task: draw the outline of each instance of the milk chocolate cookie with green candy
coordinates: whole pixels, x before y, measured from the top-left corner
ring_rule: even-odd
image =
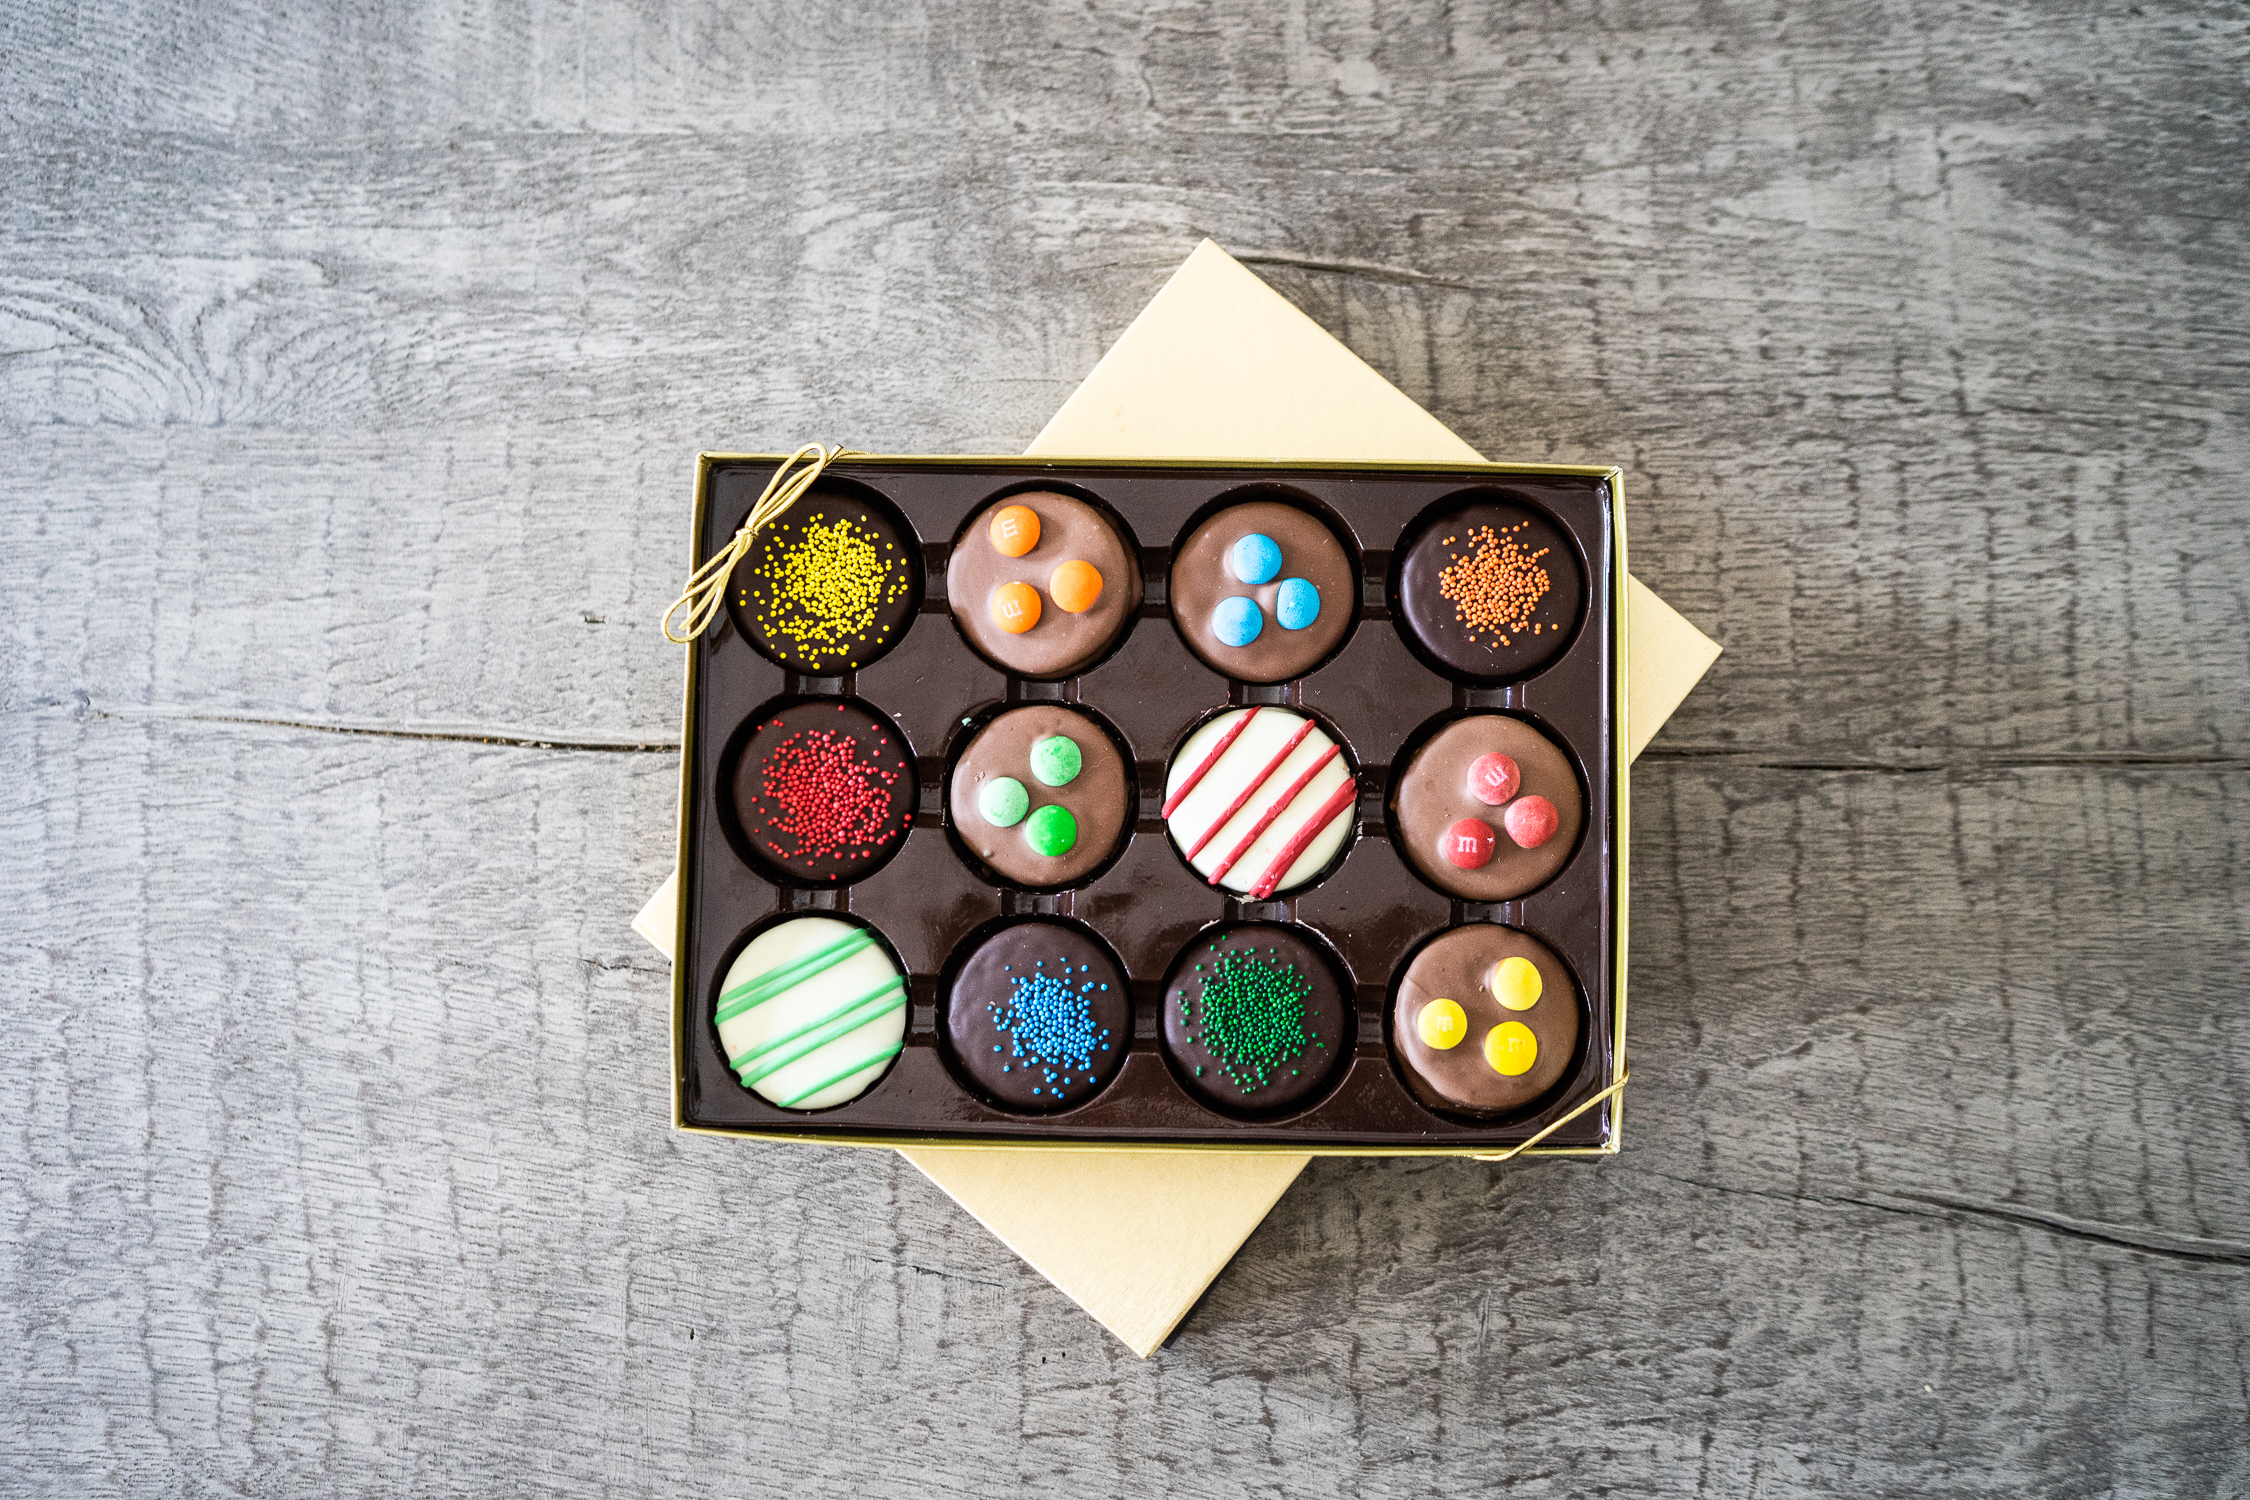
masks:
[[[825,916],[802,916],[781,921],[753,938],[727,971],[714,1013],[721,1046],[740,1083],[782,1108],[813,1110],[845,1102],[865,1092],[903,1048],[908,1003],[905,979],[871,928]]]
[[[1250,501],[1225,508],[1194,529],[1173,554],[1169,586],[1171,610],[1183,636],[1196,654],[1222,675],[1245,682],[1272,683],[1304,675],[1336,648],[1354,620],[1356,581],[1348,552],[1328,525],[1309,511],[1278,501]]]
[[[1035,889],[1065,886],[1090,874],[1112,852],[1133,811],[1136,798],[1132,777],[1110,736],[1089,716],[1060,705],[1037,704],[1007,710],[978,730],[955,761],[948,789],[949,819],[963,845],[1005,883]]]
[[[1448,724],[1417,751],[1398,782],[1395,807],[1403,851],[1419,872],[1445,892],[1469,901],[1498,902],[1526,894],[1553,879],[1575,850],[1584,820],[1584,804],[1575,772],[1566,754],[1531,725],[1504,713],[1473,714]]]
[[[893,647],[905,632],[918,605],[914,542],[884,509],[857,497],[814,491],[757,533],[748,554],[734,567],[726,594],[736,627],[758,652],[790,671],[810,676],[835,676],[867,666]]]
[[[1354,1013],[1350,999],[1325,953],[1296,929],[1285,924],[1251,923],[1218,930],[1192,944],[1173,964],[1162,998],[1162,1041],[1184,1085],[1207,1101],[1231,1112],[1281,1113],[1309,1102],[1326,1083],[1349,1048]]]
[[[1005,671],[1024,677],[1049,680],[1072,676],[1105,654],[1141,603],[1142,583],[1136,547],[1100,509],[1068,494],[1036,491],[1007,495],[980,510],[961,533],[948,562],[947,591],[953,616],[970,644]]]
[[[1520,930],[1489,923],[1474,923],[1448,930],[1419,950],[1402,978],[1392,1014],[1393,1046],[1409,1086],[1426,1104],[1476,1115],[1505,1114],[1531,1104],[1559,1083],[1577,1048],[1581,1021],[1579,995],[1568,971],[1548,946]]]

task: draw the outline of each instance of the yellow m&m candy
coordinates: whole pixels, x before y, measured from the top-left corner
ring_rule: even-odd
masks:
[[[1031,630],[1038,622],[1041,611],[1041,600],[1036,590],[1021,582],[1008,582],[994,589],[989,599],[989,610],[994,623],[1007,633],[1018,634]]]
[[[1491,991],[1502,1006],[1513,1011],[1524,1011],[1533,1007],[1542,995],[1543,982],[1536,966],[1528,959],[1518,956],[1507,958],[1495,967],[1489,983]]]
[[[1485,1059],[1494,1071],[1504,1076],[1518,1076],[1530,1070],[1536,1062],[1538,1050],[1537,1040],[1530,1028],[1519,1022],[1509,1021],[1500,1024],[1487,1033],[1484,1042]]]
[[[1089,563],[1079,559],[1069,559],[1060,564],[1049,578],[1048,591],[1058,608],[1072,614],[1081,614],[1093,607],[1102,592],[1103,580],[1099,570]]]
[[[1423,1006],[1416,1018],[1416,1030],[1422,1042],[1434,1050],[1449,1050],[1463,1040],[1466,1034],[1467,1019],[1463,1008],[1451,999],[1439,998]]]

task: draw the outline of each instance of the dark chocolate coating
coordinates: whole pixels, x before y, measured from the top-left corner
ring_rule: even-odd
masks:
[[[1449,724],[1420,748],[1398,782],[1395,805],[1402,852],[1423,875],[1444,890],[1465,900],[1493,902],[1512,899],[1548,883],[1561,869],[1575,849],[1584,818],[1584,805],[1577,777],[1566,754],[1531,725],[1502,713],[1470,715]],[[1536,849],[1521,849],[1509,836],[1502,821],[1507,808],[1479,802],[1468,790],[1469,769],[1479,756],[1492,750],[1507,754],[1518,763],[1522,779],[1512,802],[1533,794],[1553,802],[1559,818],[1556,834]],[[1476,817],[1496,830],[1492,859],[1478,869],[1464,869],[1449,862],[1443,852],[1444,835],[1456,821]]]
[[[1304,675],[1334,649],[1352,626],[1356,603],[1356,583],[1348,552],[1327,524],[1310,512],[1280,501],[1250,501],[1223,509],[1196,528],[1173,554],[1169,586],[1170,606],[1181,633],[1198,656],[1222,675],[1245,682],[1273,683]],[[1257,587],[1241,583],[1228,572],[1225,555],[1238,539],[1253,532],[1270,536],[1280,547],[1283,563],[1275,578]],[[1243,647],[1228,647],[1212,632],[1211,614],[1221,600],[1238,594],[1253,599],[1265,619],[1258,637]],[[1280,584],[1291,578],[1303,578],[1316,588],[1321,606],[1313,623],[1300,630],[1285,630],[1274,615]]]
[[[892,648],[904,634],[920,601],[914,583],[914,539],[901,533],[884,511],[857,497],[814,490],[759,532],[749,553],[733,569],[726,596],[736,628],[765,657],[792,672],[814,676],[834,676],[866,666]],[[777,577],[789,552],[802,546],[813,527],[831,530],[844,523],[847,536],[872,548],[878,572],[871,581],[871,601],[857,627],[828,640],[788,630],[791,617],[804,618],[801,602],[788,598]]]
[[[1445,669],[1462,680],[1489,684],[1528,676],[1563,651],[1583,608],[1585,588],[1577,553],[1560,530],[1538,510],[1505,502],[1475,501],[1435,516],[1397,563],[1395,602],[1405,628]],[[1512,541],[1521,553],[1538,554],[1531,566],[1546,573],[1548,588],[1517,626],[1476,628],[1464,617],[1461,604],[1443,593],[1446,569],[1467,564],[1477,554],[1479,528],[1490,528],[1496,541]]]
[[[1001,1107],[1022,1112],[1050,1112],[1085,1102],[1105,1086],[1123,1064],[1131,1039],[1131,1008],[1127,982],[1100,943],[1072,925],[1032,918],[998,930],[981,942],[962,963],[946,999],[943,1024],[956,1060],[980,1090]],[[1017,980],[1038,976],[1060,980],[1086,1004],[1084,1017],[1067,1016],[1063,1035],[1084,1049],[1040,1041],[1054,1035],[1052,991],[1031,998],[1029,1017],[1016,1010]]]
[[[1175,962],[1162,994],[1162,1042],[1184,1086],[1210,1104],[1233,1113],[1284,1113],[1306,1103],[1322,1090],[1349,1049],[1354,1010],[1327,954],[1292,926],[1253,922],[1219,930],[1193,943]],[[1258,964],[1282,968],[1302,977],[1308,989],[1299,1032],[1303,1044],[1259,1069],[1227,1056],[1207,1021],[1206,992],[1216,965],[1229,952],[1245,954]]]
[[[970,643],[1004,670],[1026,678],[1054,679],[1072,676],[1102,656],[1141,604],[1143,590],[1137,552],[1099,509],[1072,496],[1035,490],[1005,495],[979,510],[961,534],[948,562],[947,591],[954,618]],[[1074,558],[1090,563],[1100,572],[1104,585],[1093,607],[1076,616],[1060,609],[1048,589],[1048,580],[1059,565]],[[993,622],[987,605],[992,591],[1007,582],[1026,582],[1040,593],[1039,622],[1026,632],[1011,635]],[[993,546],[988,529],[994,513],[1010,505],[1024,505],[1040,517],[1039,543],[1021,557],[1010,557]]]
[[[997,874],[1016,886],[1038,889],[1065,886],[1088,875],[1110,855],[1138,802],[1133,780],[1109,735],[1090,717],[1066,707],[1040,704],[1006,710],[977,733],[955,763],[948,789],[948,816],[962,843]],[[998,776],[1014,777],[1030,795],[1030,810],[1057,804],[1072,812],[1077,824],[1077,843],[1061,857],[1038,854],[1025,836],[1031,815],[1006,829],[989,824],[980,813],[979,794],[986,782]],[[1050,735],[1064,735],[1078,745],[1083,760],[1079,775],[1062,786],[1047,786],[1031,772],[1030,747]]]
[[[1579,995],[1568,971],[1548,946],[1518,929],[1478,922],[1445,931],[1418,952],[1402,977],[1392,1016],[1393,1048],[1411,1090],[1427,1104],[1471,1114],[1488,1115],[1515,1111],[1537,1100],[1558,1082],[1573,1058],[1581,1026]],[[1485,1059],[1484,1039],[1493,1028],[1511,1020],[1529,1027],[1537,1041],[1537,1057],[1529,1071],[1512,1077],[1496,1072]],[[1520,1012],[1503,1007],[1488,984],[1494,969],[1509,957],[1524,957],[1538,969],[1543,986],[1539,1000]],[[1468,1020],[1465,1038],[1449,1049],[1434,1049],[1422,1040],[1416,1023],[1423,1006],[1442,997],[1460,1004]]]
[[[847,699],[821,698],[795,702],[761,720],[745,748],[731,783],[736,819],[761,858],[800,884],[827,885],[860,879],[888,860],[904,840],[919,795],[916,766],[900,736],[865,708]],[[817,784],[811,794],[801,797],[788,794],[789,776],[809,755],[846,746],[854,772],[843,781],[844,798],[835,796],[836,783]],[[850,817],[837,817],[839,805],[856,809]],[[840,842],[826,843],[827,834],[844,834]]]

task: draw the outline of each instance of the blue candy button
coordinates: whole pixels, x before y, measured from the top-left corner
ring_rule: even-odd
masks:
[[[1231,596],[1221,600],[1212,612],[1211,627],[1214,634],[1226,647],[1239,648],[1254,642],[1263,628],[1263,614],[1255,602],[1245,596]]]
[[[1254,586],[1267,583],[1277,575],[1282,565],[1282,552],[1275,540],[1263,534],[1251,533],[1240,538],[1229,551],[1229,568],[1242,583]]]
[[[1291,578],[1281,583],[1275,603],[1276,618],[1284,629],[1294,631],[1306,628],[1319,616],[1320,600],[1316,587],[1303,578]]]

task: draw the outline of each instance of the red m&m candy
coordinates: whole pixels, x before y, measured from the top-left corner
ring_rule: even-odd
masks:
[[[1524,797],[1508,806],[1503,815],[1503,824],[1510,838],[1523,849],[1535,849],[1552,839],[1559,828],[1559,814],[1553,803],[1544,797],[1533,795]]]
[[[1479,869],[1491,860],[1496,844],[1496,832],[1490,825],[1478,819],[1468,818],[1458,821],[1449,827],[1441,840],[1441,852],[1452,865],[1465,869]]]
[[[1490,752],[1478,757],[1470,766],[1468,778],[1468,792],[1476,800],[1488,806],[1500,806],[1515,795],[1520,785],[1520,770],[1516,761],[1504,753]]]

